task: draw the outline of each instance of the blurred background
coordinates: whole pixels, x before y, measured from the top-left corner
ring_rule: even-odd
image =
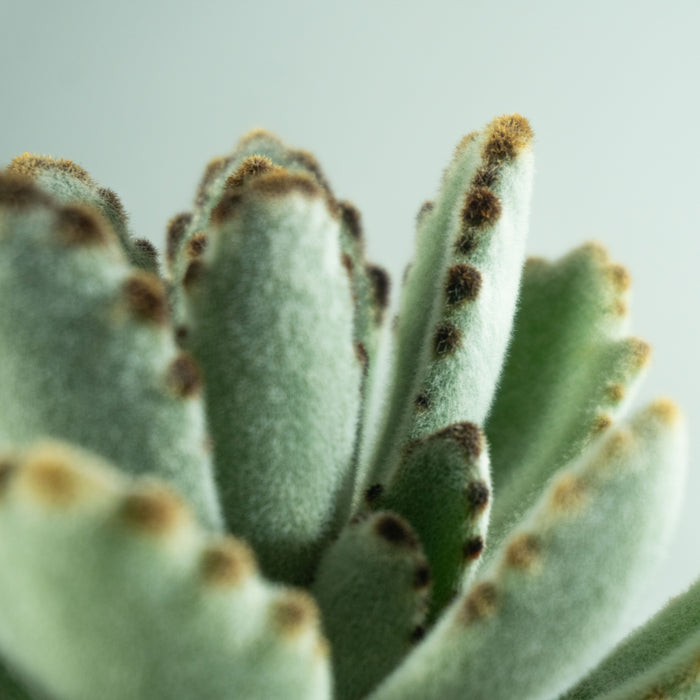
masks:
[[[257,125],[275,131],[290,144],[315,151],[338,196],[354,201],[363,213],[370,257],[398,279],[412,254],[414,217],[422,201],[433,196],[440,176],[461,136],[502,113],[519,112],[528,117],[536,133],[536,169],[529,252],[555,257],[589,238],[605,242],[614,259],[626,264],[634,277],[633,331],[654,345],[654,363],[639,397],[640,402],[660,394],[674,396],[687,414],[691,443],[691,468],[679,535],[637,612],[640,620],[700,574],[700,328],[698,324],[700,229],[699,133],[700,6],[698,2],[618,2],[480,2],[331,2],[324,0],[229,2],[22,1],[0,3],[0,64],[3,68],[0,167],[24,150],[74,159],[104,185],[117,190],[130,214],[133,232],[162,246],[168,217],[190,206],[198,178],[208,158],[228,152],[242,133]]]

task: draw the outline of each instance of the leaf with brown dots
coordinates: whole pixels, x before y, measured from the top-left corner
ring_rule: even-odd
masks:
[[[181,498],[162,482],[130,479],[93,455],[67,445],[52,443],[12,452],[14,466],[0,495],[0,526],[4,534],[0,546],[0,650],[23,680],[42,697],[120,699],[130,698],[167,698],[171,700],[257,698],[274,698],[281,683],[289,700],[329,700],[331,684],[327,645],[321,634],[318,607],[307,593],[267,583],[257,573],[254,557],[245,544],[235,538],[212,535],[202,530]],[[6,683],[0,672],[2,698],[25,699],[30,695],[5,693]]]
[[[649,360],[650,350],[645,341],[632,337],[625,337],[626,323],[616,312],[617,302],[626,298],[629,282],[626,270],[611,262],[604,247],[590,242],[553,263],[537,259],[529,260],[525,268],[519,308],[515,321],[514,338],[493,408],[486,427],[492,447],[493,480],[499,496],[494,506],[493,524],[497,539],[506,535],[508,523],[529,507],[553,472],[568,460],[581,453],[588,444],[611,426],[615,418],[623,414]]]
[[[401,448],[407,439],[424,437],[455,422],[470,421],[482,425],[489,410],[510,335],[524,253],[532,174],[531,134],[522,116],[501,117],[461,142],[443,178],[438,198],[419,216],[415,260],[403,287],[399,315],[395,333],[397,350],[382,431],[374,454],[371,479],[382,480],[396,465]],[[506,147],[496,147],[496,141],[512,144],[508,157],[494,157]],[[416,395],[429,398],[415,406]]]
[[[623,428],[611,433],[554,477],[532,509],[516,523],[511,534],[481,568],[477,582],[448,609],[423,642],[368,700],[463,700],[467,691],[470,696],[498,700],[512,700],[515,688],[521,698],[555,698],[596,661],[615,638],[634,610],[635,598],[669,541],[682,493],[686,462],[683,420],[674,405],[662,398],[636,414]],[[638,668],[659,653],[637,649],[631,656]],[[698,611],[671,635],[687,638]],[[598,694],[573,695],[565,700],[598,700]],[[627,700],[643,696],[634,694],[619,697]],[[664,639],[664,629],[659,629],[658,639]]]
[[[434,581],[430,613],[433,619],[466,586],[478,566],[486,538],[491,498],[487,445],[481,430],[470,422],[450,426],[429,437],[412,442],[405,450],[403,461],[384,489],[371,501],[371,507],[392,509],[409,521],[418,534],[431,566]]]
[[[431,571],[416,535],[408,522],[394,512],[380,511],[347,526],[322,559],[312,590],[323,613],[324,627],[333,648],[333,666],[338,700],[359,700],[398,664],[415,643],[418,629],[422,629],[432,583]]]

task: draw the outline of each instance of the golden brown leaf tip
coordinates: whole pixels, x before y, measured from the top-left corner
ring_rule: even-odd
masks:
[[[57,231],[63,241],[71,245],[98,245],[106,243],[110,239],[109,231],[106,224],[97,213],[82,205],[69,205],[61,208],[57,215]]]
[[[451,266],[448,271],[445,289],[447,303],[452,306],[457,306],[467,302],[476,300],[481,289],[482,281],[482,277],[479,270],[470,265],[461,263]]]
[[[510,567],[524,571],[531,571],[541,562],[541,551],[542,547],[540,539],[535,535],[528,533],[520,533],[511,540],[506,550],[505,557],[506,564]]]
[[[667,398],[659,398],[651,403],[647,410],[649,415],[667,425],[671,426],[676,424],[682,420],[682,413],[676,404],[671,400]]]
[[[449,323],[441,323],[436,328],[433,343],[433,350],[436,357],[441,358],[451,355],[460,347],[462,339],[462,333],[460,329],[453,324]]]
[[[382,268],[372,264],[366,266],[366,271],[372,287],[374,302],[381,311],[388,307],[390,294],[390,279],[388,273]]]
[[[582,478],[574,473],[568,472],[561,475],[556,481],[550,495],[550,507],[554,512],[559,514],[563,513],[574,514],[580,511],[588,503],[588,490]]]
[[[467,454],[470,458],[477,458],[481,453],[483,449],[484,441],[483,433],[479,427],[473,423],[464,421],[450,425],[434,434],[434,438],[441,440],[448,439],[457,443]]]
[[[176,395],[182,398],[188,398],[196,396],[200,391],[202,387],[201,373],[195,361],[189,354],[183,352],[172,361],[168,369],[167,380],[169,386]]]
[[[34,449],[27,457],[22,469],[22,479],[31,494],[44,504],[56,507],[66,507],[76,502],[89,491],[89,482],[71,465],[71,455],[59,447],[48,446]]]
[[[255,573],[256,567],[254,555],[248,546],[240,540],[233,537],[228,536],[217,542],[213,543],[206,547],[202,553],[200,567],[202,577],[205,583],[218,587],[235,587]]]
[[[93,181],[85,169],[68,159],[56,159],[50,156],[43,156],[27,153],[22,154],[22,155],[15,157],[7,167],[6,172],[22,175],[34,179],[40,176],[42,172],[51,170],[63,173],[83,182],[89,185],[93,185]]]
[[[339,201],[338,205],[340,212],[340,216],[344,228],[353,239],[359,242],[363,239],[362,231],[361,214],[354,204],[348,201]]]
[[[280,166],[276,166],[270,158],[260,155],[253,155],[244,159],[236,171],[227,178],[224,187],[228,189],[234,190],[242,187],[253,178],[276,169],[283,170]]]
[[[487,163],[497,163],[506,159],[514,158],[531,144],[533,137],[533,132],[527,119],[518,114],[503,115],[494,119],[486,128],[485,141],[483,149],[483,155]]]
[[[119,515],[123,522],[138,531],[153,535],[162,535],[172,532],[187,520],[187,512],[185,506],[176,494],[161,484],[142,484],[139,488],[126,495],[120,504]]]
[[[286,637],[291,638],[295,637],[309,628],[317,627],[319,620],[319,611],[316,603],[310,595],[300,590],[293,590],[285,593],[272,603],[271,610],[272,621],[276,628]]]
[[[431,574],[427,562],[421,561],[414,570],[412,584],[412,588],[417,591],[422,591],[429,587],[431,583]]]
[[[477,228],[490,225],[497,221],[501,214],[502,208],[500,200],[493,191],[485,187],[471,188],[466,194],[461,214],[463,225],[469,228]]]
[[[168,305],[165,290],[159,277],[153,273],[142,271],[136,271],[124,282],[124,293],[127,304],[133,315],[140,320],[153,322],[159,324],[164,323],[168,317]]]
[[[488,504],[490,496],[490,491],[488,485],[483,481],[479,480],[475,480],[468,483],[465,489],[464,494],[465,500],[471,511],[478,513],[482,512]]]
[[[418,549],[418,542],[409,524],[401,517],[392,513],[383,513],[378,516],[374,524],[374,533],[392,545],[399,547],[405,547],[409,549]]]
[[[464,558],[467,562],[476,560],[482,553],[484,548],[484,541],[482,537],[477,535],[467,540],[462,547],[462,553]]]
[[[188,227],[192,220],[192,214],[188,212],[184,212],[176,215],[169,220],[166,233],[166,258],[169,264],[172,264],[175,259],[181,243]]]
[[[196,234],[191,238],[188,241],[186,245],[186,254],[188,258],[193,259],[198,257],[205,251],[208,242],[208,238],[206,233],[201,232]]]
[[[126,223],[128,217],[125,209],[118,195],[111,189],[103,187],[99,187],[97,191],[98,196],[102,199],[106,206],[114,212],[119,219]]]
[[[623,265],[617,264],[610,264],[605,270],[611,281],[615,290],[619,293],[623,293],[629,290],[632,282],[630,273]]]
[[[54,201],[47,195],[33,184],[26,176],[18,175],[13,175],[0,172],[0,206],[13,209],[21,209],[38,204],[48,207],[54,207]]]
[[[642,369],[651,362],[652,348],[650,344],[640,338],[633,337],[627,339],[626,343],[627,343],[630,355],[632,359],[633,366],[638,369]]]
[[[463,624],[468,624],[486,619],[492,616],[495,612],[497,607],[498,595],[495,585],[490,582],[486,581],[476,585],[467,596],[461,609],[460,620]]]
[[[152,265],[157,266],[158,257],[158,253],[157,249],[153,243],[147,239],[140,238],[142,239],[135,239],[133,243],[134,248],[141,260],[148,260]]]
[[[421,206],[416,216],[416,223],[419,227],[425,219],[433,210],[435,205],[433,201],[427,199]]]

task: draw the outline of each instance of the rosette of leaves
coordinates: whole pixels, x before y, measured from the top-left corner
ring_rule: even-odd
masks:
[[[169,221],[164,268],[150,242],[133,238],[120,200],[72,161],[25,154],[14,159],[0,177],[0,644],[3,698],[100,699],[398,700],[691,698],[700,695],[700,590],[697,585],[611,651],[649,571],[666,549],[679,506],[686,463],[682,417],[671,401],[660,398],[627,419],[623,416],[650,355],[647,343],[627,333],[629,274],[597,244],[587,244],[555,262],[524,258],[532,169],[532,132],[524,117],[499,117],[460,141],[433,200],[419,210],[415,261],[403,279],[398,315],[387,324],[388,276],[366,260],[359,212],[335,196],[314,157],[259,129],[243,137],[232,154],[209,162],[191,209]],[[380,381],[378,355],[382,342],[393,351],[387,381]]]

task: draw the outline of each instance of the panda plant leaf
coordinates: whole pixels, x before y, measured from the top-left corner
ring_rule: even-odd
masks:
[[[314,157],[259,129],[245,135],[231,154],[209,162],[190,209],[170,219],[164,263],[148,240],[134,238],[120,199],[70,160],[23,153],[0,173],[0,697],[27,700],[326,700],[617,700],[700,697],[700,597],[697,585],[620,643],[630,610],[668,544],[679,508],[687,462],[683,417],[665,397],[626,416],[631,397],[649,362],[650,346],[628,332],[629,274],[597,243],[587,243],[556,262],[524,258],[533,167],[532,130],[518,114],[502,116],[460,140],[433,200],[417,216],[416,258],[404,278],[396,318],[388,319],[389,279],[383,269],[366,260],[360,214],[351,203],[337,198]],[[391,349],[391,368],[383,382],[377,366],[383,344]]]

